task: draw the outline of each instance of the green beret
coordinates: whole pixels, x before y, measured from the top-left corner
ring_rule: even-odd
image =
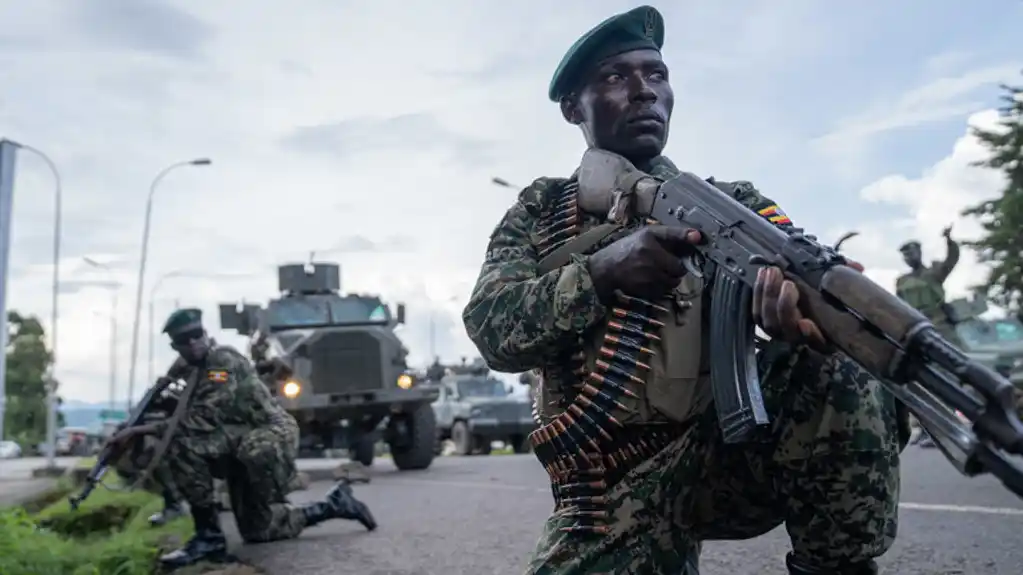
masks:
[[[202,310],[195,308],[178,309],[171,314],[164,325],[163,332],[173,337],[177,334],[196,329],[202,329]]]
[[[556,69],[549,86],[549,98],[556,103],[574,88],[580,79],[592,66],[611,57],[630,51],[648,49],[660,51],[664,40],[664,23],[662,15],[654,8],[649,6],[642,6],[627,12],[613,16],[600,23],[577,40],[569,49]]]
[[[921,247],[920,241],[912,240],[903,244],[899,249],[901,252],[905,252],[909,250],[914,248],[919,250]]]

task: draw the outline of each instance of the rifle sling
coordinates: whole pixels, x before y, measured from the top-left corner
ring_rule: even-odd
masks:
[[[612,223],[604,223],[589,229],[563,244],[541,259],[538,265],[540,276],[563,266],[570,261],[572,255],[584,253],[621,228],[621,225]]]
[[[177,403],[174,412],[168,422],[168,426],[156,447],[153,456],[144,470],[132,485],[132,489],[142,486],[151,475],[165,454],[195,390],[199,385],[201,374],[205,367],[205,362],[194,371],[194,377],[188,383]]]

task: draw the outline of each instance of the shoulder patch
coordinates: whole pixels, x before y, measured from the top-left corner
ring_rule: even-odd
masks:
[[[207,371],[207,379],[213,382],[218,383],[226,383],[229,378],[229,374],[227,370],[219,369],[211,369]]]
[[[757,213],[765,218],[772,223],[781,225],[786,224],[790,224],[791,222],[790,218],[781,209],[777,204],[773,204],[757,210]]]

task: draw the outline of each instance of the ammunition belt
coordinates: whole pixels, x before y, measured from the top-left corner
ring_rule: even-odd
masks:
[[[550,206],[539,219],[536,233],[540,238],[536,246],[539,257],[541,259],[578,234],[582,223],[582,215],[578,207],[577,197],[578,183],[573,180],[565,183],[561,188],[559,195],[551,201]]]
[[[529,438],[537,457],[550,475],[557,509],[565,511],[576,520],[575,525],[564,530],[603,534],[609,530],[606,491],[638,464],[657,453],[683,432],[679,426],[659,423],[624,426],[620,418],[635,411],[622,403],[622,399],[640,399],[634,389],[645,384],[650,368],[648,361],[656,352],[652,349],[660,339],[658,333],[664,324],[653,317],[670,311],[649,301],[618,294],[618,305],[611,308],[605,335],[592,371],[581,364],[574,370],[578,378],[574,396],[566,396],[563,412],[530,434]]]

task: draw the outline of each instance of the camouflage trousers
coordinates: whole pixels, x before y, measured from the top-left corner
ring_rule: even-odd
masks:
[[[854,363],[839,356],[821,357],[814,354],[773,373],[763,383],[764,399],[773,420],[763,436],[744,444],[724,445],[712,407],[658,453],[637,465],[606,490],[610,532],[599,536],[572,531],[571,508],[557,509],[547,521],[525,573],[539,575],[644,575],[657,573],[696,575],[702,540],[744,540],[764,534],[785,523],[795,556],[808,565],[826,570],[884,554],[896,538],[899,491],[899,454],[906,440],[900,429],[903,409],[897,414],[894,398]]]
[[[216,500],[214,479],[222,479],[227,485],[232,509],[239,532],[246,542],[264,542],[296,537],[306,525],[305,516],[301,509],[291,506],[286,497],[291,483],[295,477],[295,442],[288,440],[290,434],[275,427],[250,429],[242,434],[216,433],[200,436],[184,436],[174,438],[166,458],[167,468],[175,486],[192,508],[214,508]]]

